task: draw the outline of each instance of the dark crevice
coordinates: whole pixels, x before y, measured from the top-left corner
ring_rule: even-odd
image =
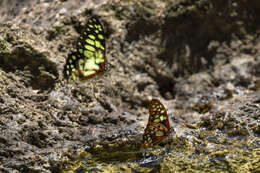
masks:
[[[175,83],[175,81],[171,78],[167,76],[157,75],[158,76],[153,76],[154,79],[159,87],[159,91],[161,95],[162,96],[167,100],[172,99],[175,95],[174,89]]]
[[[25,84],[25,85],[30,86],[35,89],[40,89],[44,90],[51,89],[54,87],[56,78],[58,77],[58,72],[55,63],[54,63],[47,59],[45,55],[38,53],[32,49],[29,45],[20,45],[13,49],[14,50],[10,53],[0,53],[0,68],[7,72],[15,72],[15,73],[23,76],[23,80]]]
[[[134,23],[130,23],[126,25],[126,28],[128,32],[126,37],[126,41],[131,42],[137,40],[139,40],[141,36],[144,36],[149,35],[159,30],[159,25],[150,21],[146,20],[142,18],[139,18],[141,19],[135,21]]]
[[[196,1],[195,4],[192,0],[190,4],[180,4],[169,9],[163,25],[159,25],[143,19],[135,20],[137,22],[127,25],[128,32],[126,40],[130,42],[135,40],[142,39],[139,38],[151,34],[161,29],[162,33],[162,45],[157,45],[162,47],[162,51],[155,57],[165,62],[170,73],[166,73],[164,67],[154,65],[150,60],[146,62],[152,69],[148,70],[144,68],[144,64],[137,65],[136,70],[147,73],[157,82],[161,95],[165,97],[169,92],[173,98],[174,96],[174,87],[175,83],[174,78],[176,77],[188,75],[202,71],[211,68],[214,64],[217,52],[217,46],[211,45],[213,40],[219,44],[225,42],[225,44],[230,45],[230,41],[234,36],[240,39],[243,39],[247,33],[255,32],[259,28],[260,24],[257,20],[257,17],[260,13],[260,3],[241,0],[237,1],[229,1],[222,0],[209,3],[206,1]],[[182,10],[184,6],[194,6],[193,10],[189,10],[177,15],[175,14]],[[142,90],[143,86],[139,86],[140,90]],[[228,58],[225,63],[228,63]],[[162,73],[159,71],[165,71]]]
[[[170,67],[176,67],[178,68],[172,69],[174,76],[181,76],[198,72],[207,69],[214,65],[213,60],[216,50],[209,48],[209,44],[212,40],[220,42],[226,41],[227,45],[234,35],[239,38],[243,38],[246,32],[256,32],[254,31],[260,27],[259,22],[257,22],[257,16],[259,16],[260,10],[260,3],[258,3],[256,7],[256,1],[251,2],[241,0],[239,1],[225,1],[223,0],[212,2],[211,6],[207,3],[202,4],[195,6],[196,10],[192,10],[176,16],[170,14],[177,11],[178,6],[174,9],[170,9],[168,17],[166,17],[165,22],[162,28],[163,38],[165,46],[165,50],[157,57],[167,62]]]

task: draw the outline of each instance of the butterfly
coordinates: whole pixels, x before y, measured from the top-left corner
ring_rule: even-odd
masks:
[[[169,135],[170,131],[170,126],[168,117],[167,112],[165,108],[162,103],[158,100],[156,99],[154,99],[150,101],[149,106],[149,118],[148,123],[146,127],[145,131],[143,135],[143,139],[142,148],[150,148],[158,144]]]
[[[64,76],[70,81],[84,81],[91,78],[95,76],[102,76],[105,72],[109,70],[107,66],[106,53],[105,39],[103,27],[99,21],[96,17],[92,17],[87,21],[87,26],[83,32],[78,39],[76,45],[76,51],[74,51],[69,54],[64,67]]]

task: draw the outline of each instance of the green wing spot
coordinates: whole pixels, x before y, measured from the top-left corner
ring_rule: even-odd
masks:
[[[93,58],[94,57],[94,53],[90,51],[86,50],[84,52],[84,56],[88,58]]]
[[[90,39],[95,40],[95,36],[91,34],[90,33],[89,38],[92,38]]]
[[[96,76],[104,74],[108,68],[106,62],[106,51],[104,31],[101,24],[98,19],[93,17],[88,22],[85,29],[79,37],[76,43],[76,51],[69,54],[65,65],[64,66],[64,76],[70,81],[83,81]]]
[[[96,40],[95,42],[95,46],[98,48],[101,48],[101,43],[100,42]]]
[[[158,123],[162,120],[159,119],[156,119],[155,118],[154,123]]]
[[[86,49],[94,52],[95,51],[95,47],[89,45],[85,45],[85,47]]]
[[[103,50],[105,50],[105,48],[101,45],[100,49],[101,48]]]
[[[160,131],[156,131],[156,136],[163,136],[164,134],[164,133]]]
[[[102,31],[102,27],[100,25],[97,27],[99,30],[100,31]]]
[[[87,39],[85,40],[88,44],[93,45],[96,43],[94,41],[90,39]]]
[[[98,34],[98,38],[102,40],[105,38],[100,34]]]
[[[97,58],[95,62],[98,64],[103,63],[105,61],[101,58],[98,59]]]
[[[95,63],[99,64],[104,62],[105,61],[101,58],[98,59],[97,60],[96,58]]]
[[[160,116],[160,120],[162,121],[166,119],[166,117],[162,116]]]

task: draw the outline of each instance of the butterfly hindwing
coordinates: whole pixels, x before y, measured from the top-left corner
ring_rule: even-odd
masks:
[[[96,17],[92,17],[88,22],[85,29],[78,39],[76,45],[76,51],[69,54],[69,55],[64,68],[64,73],[65,77],[69,79],[69,81],[83,81],[91,78],[97,75],[103,75],[106,71],[106,51],[104,31],[102,26]]]
[[[148,123],[145,130],[143,137],[143,148],[148,148],[158,144],[165,138],[167,137],[170,131],[170,126],[166,109],[160,101],[156,99],[152,99],[154,100],[150,101],[149,110],[149,118]]]

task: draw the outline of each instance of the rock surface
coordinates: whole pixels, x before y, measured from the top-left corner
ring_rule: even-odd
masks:
[[[0,88],[0,172],[61,172],[66,169],[74,170],[122,172],[132,171],[147,172],[151,171],[164,172],[198,172],[260,172],[260,167],[260,25],[259,21],[260,3],[256,0],[216,0],[188,0],[162,1],[156,0],[108,1],[104,0],[100,1],[34,0],[29,1],[13,0],[1,0],[0,6]],[[77,84],[68,84],[62,74],[64,64],[69,53],[87,21],[93,15],[98,16],[106,31],[107,58],[112,70],[104,76],[91,79],[85,83]],[[139,148],[142,141],[142,135],[148,119],[148,102],[153,98],[160,99],[167,109],[173,131],[165,150],[156,150],[156,157],[141,157]],[[111,156],[104,155],[107,151]]]

